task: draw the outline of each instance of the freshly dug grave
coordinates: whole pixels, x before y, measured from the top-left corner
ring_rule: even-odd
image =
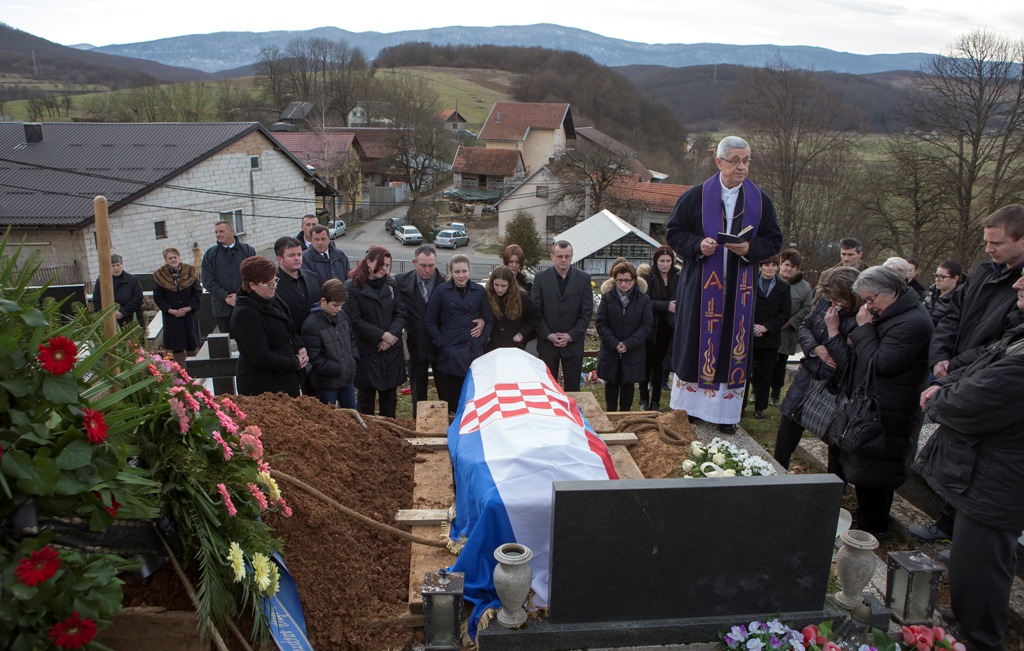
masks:
[[[696,439],[696,435],[684,411],[669,411],[647,420],[656,421],[665,429],[675,433],[681,440],[677,443],[671,442],[663,438],[655,426],[644,424],[626,424],[626,431],[635,431],[639,442],[629,448],[630,453],[645,478],[655,479],[673,476],[673,472],[685,460],[690,449],[690,443]],[[609,417],[615,425],[622,421],[632,421],[635,417],[628,414],[623,414]]]

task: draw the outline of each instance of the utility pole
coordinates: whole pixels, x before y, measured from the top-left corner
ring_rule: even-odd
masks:
[[[585,199],[584,216],[584,220],[590,217],[590,204],[591,182],[587,181],[585,184]]]

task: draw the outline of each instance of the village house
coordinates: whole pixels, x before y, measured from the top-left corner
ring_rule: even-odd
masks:
[[[461,146],[457,150],[452,166],[455,189],[482,190],[495,193],[493,198],[498,198],[522,182],[525,175],[525,166],[521,153],[516,150],[495,149]]]
[[[465,130],[468,124],[468,120],[457,109],[447,109],[439,113],[438,117],[444,126],[444,128],[453,132],[458,133]]]
[[[163,265],[162,249],[178,247],[185,262],[195,262],[214,241],[213,226],[220,219],[232,220],[239,238],[259,250],[267,250],[279,236],[295,234],[301,214],[317,211],[337,193],[280,145],[268,131],[257,123],[47,123],[39,124],[0,123],[0,148],[5,152],[0,170],[0,228],[10,229],[10,241],[25,243],[22,256],[38,251],[45,267],[63,283],[91,282],[100,272],[97,253],[93,200],[98,194],[107,198],[113,252],[123,255],[126,270],[144,275]]]
[[[368,160],[354,132],[326,129],[321,131],[309,132],[276,133],[275,138],[296,158],[307,165],[309,169],[325,180],[339,192],[340,205],[334,209],[328,208],[332,215],[337,216],[353,211],[359,203],[362,190],[362,168]]]
[[[346,124],[350,127],[385,127],[393,124],[393,110],[390,102],[382,101],[357,101],[347,113]]]
[[[481,130],[479,137],[488,149],[510,149],[519,151],[522,155],[528,174],[532,174],[561,155],[566,150],[575,147],[576,135],[571,109],[569,103],[539,103],[499,102],[494,105]]]

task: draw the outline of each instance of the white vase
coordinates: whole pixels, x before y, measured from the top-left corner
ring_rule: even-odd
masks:
[[[841,591],[834,596],[835,600],[841,607],[851,611],[863,602],[863,591],[873,576],[877,559],[873,551],[879,544],[876,538],[869,533],[852,529],[842,533],[839,537],[843,545],[836,555],[837,574],[842,587]]]
[[[494,586],[502,605],[497,616],[498,623],[507,628],[516,628],[526,623],[527,615],[524,605],[529,594],[532,581],[532,570],[529,563],[533,555],[533,551],[524,545],[516,543],[507,543],[498,547],[494,552],[494,556],[498,563],[493,574]]]

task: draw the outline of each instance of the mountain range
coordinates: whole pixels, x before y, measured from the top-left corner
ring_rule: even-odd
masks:
[[[706,43],[647,44],[606,37],[584,30],[551,24],[537,24],[522,26],[472,27],[457,26],[387,33],[375,32],[353,32],[334,27],[324,27],[303,31],[227,32],[188,35],[144,42],[94,47],[82,44],[75,47],[101,53],[149,60],[172,66],[195,69],[210,73],[249,66],[258,60],[260,48],[275,45],[283,49],[294,38],[325,38],[333,41],[346,40],[350,46],[359,48],[371,60],[382,48],[408,42],[423,42],[439,45],[539,46],[577,52],[589,56],[600,64],[614,67],[630,65],[655,65],[673,67],[726,64],[760,67],[782,60],[792,67],[812,70],[865,74],[899,70],[916,70],[934,54],[916,53],[860,55],[811,46],[737,45]]]

